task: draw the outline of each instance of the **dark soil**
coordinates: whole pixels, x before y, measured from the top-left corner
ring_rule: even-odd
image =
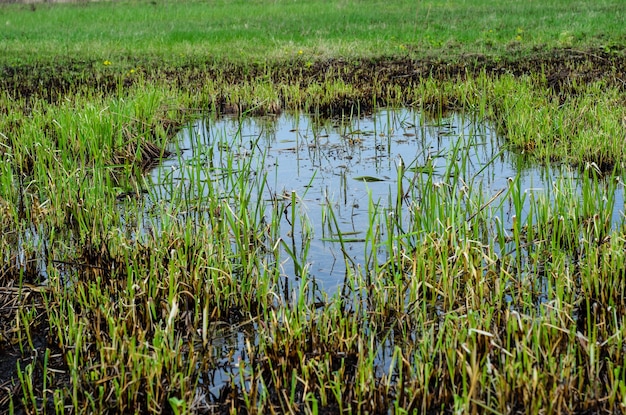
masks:
[[[17,345],[0,347],[0,413],[8,413],[11,401],[15,410],[15,414],[21,414],[22,400],[24,395],[17,371],[18,364],[23,373],[26,366],[31,365],[33,369],[32,374],[32,382],[35,390],[33,391],[37,401],[37,405],[41,410],[44,406],[49,412],[54,413],[53,398],[50,391],[70,384],[70,379],[62,350],[48,338],[47,330],[37,329],[33,332],[32,348],[26,344],[22,352]],[[48,381],[46,388],[47,392],[43,391],[43,381],[44,365],[47,365]],[[46,354],[49,355],[45,364]]]
[[[237,84],[261,78],[267,79],[277,83],[289,83],[297,82],[304,87],[311,83],[325,80],[340,79],[354,86],[357,93],[321,109],[324,114],[331,115],[358,104],[361,110],[367,111],[372,104],[373,85],[383,85],[376,98],[378,105],[384,105],[388,89],[399,87],[407,87],[427,77],[440,80],[461,79],[483,73],[490,75],[512,74],[516,76],[535,74],[538,81],[561,97],[577,93],[581,85],[598,80],[626,89],[626,49],[602,50],[588,50],[558,49],[549,51],[538,51],[530,55],[501,58],[490,57],[477,54],[461,56],[453,60],[431,58],[419,60],[404,58],[393,59],[347,60],[338,59],[317,62],[308,67],[299,61],[285,61],[270,65],[265,63],[240,65],[229,63],[202,62],[196,61],[173,66],[164,66],[158,62],[128,60],[129,64],[143,68],[143,78],[149,81],[164,81],[182,88],[200,89],[207,79],[218,79],[227,84]],[[38,97],[53,103],[67,94],[86,89],[108,94],[129,86],[136,82],[136,78],[120,78],[119,74],[103,69],[101,62],[64,62],[38,65],[0,66],[0,88],[7,91],[16,98]],[[215,97],[219,105],[218,110],[227,111],[234,103],[228,102],[228,97]]]
[[[42,277],[34,259],[25,260],[23,266],[17,266],[18,261],[13,257],[10,266],[6,264],[0,268],[0,414],[8,413],[12,401],[16,414],[21,414],[23,391],[18,375],[18,364],[23,373],[26,366],[32,365],[32,383],[39,408],[53,409],[53,401],[49,391],[69,384],[69,377],[63,354],[55,340],[51,338],[50,329],[44,307]],[[24,327],[24,320],[20,318],[22,313],[33,312],[32,324],[28,328]],[[49,392],[44,392],[43,370],[46,363],[48,376],[46,388]]]
[[[58,387],[62,389],[65,385],[69,385],[69,376],[63,353],[51,336],[41,299],[41,293],[28,287],[34,287],[27,283],[27,287],[20,288],[14,287],[12,282],[5,282],[0,290],[0,413],[8,413],[12,403],[16,414],[21,414],[23,393],[22,385],[18,376],[18,365],[23,373],[26,366],[31,365],[32,369],[32,384],[34,389],[33,394],[37,400],[36,406],[40,408],[45,407],[49,410],[53,409],[53,402],[50,391]],[[33,324],[27,329],[20,326],[20,311],[34,310],[36,314]],[[44,389],[43,373],[48,373],[46,393]],[[48,370],[43,370],[46,365]]]

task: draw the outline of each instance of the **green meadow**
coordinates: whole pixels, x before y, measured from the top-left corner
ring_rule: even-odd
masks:
[[[0,4],[0,397],[0,412],[13,414],[186,413],[618,413],[626,411],[626,231],[623,182],[626,133],[626,6],[623,1],[395,0],[155,1]],[[398,198],[368,202],[368,226],[360,238],[367,261],[356,265],[345,251],[354,235],[342,233],[333,202],[308,207],[305,194],[292,193],[266,201],[255,196],[268,190],[269,179],[235,149],[246,145],[261,158],[266,150],[239,132],[220,138],[219,165],[194,163],[184,186],[170,177],[167,203],[158,203],[150,172],[163,161],[177,158],[176,137],[190,121],[228,116],[243,124],[250,116],[271,120],[281,113],[307,113],[319,123],[349,124],[379,109],[408,107],[419,111],[435,125],[453,112],[492,124],[504,141],[503,149],[536,168],[561,166],[578,176],[554,176],[551,189],[539,196],[521,187],[521,173],[509,178],[507,187],[495,196],[461,174],[472,161],[472,150],[458,145],[441,157],[446,167],[436,177],[430,166],[397,165]],[[338,291],[320,291],[308,273],[309,244],[313,238],[307,210],[318,209],[345,266]],[[294,263],[294,275],[284,273],[285,262]]]
[[[504,2],[494,0],[474,1],[399,1],[395,2],[367,1],[356,2],[346,1],[279,1],[191,1],[183,3],[163,1],[100,2],[75,5],[50,4],[24,5],[6,5],[2,6],[3,34],[3,59],[11,63],[63,63],[63,59],[80,60],[108,59],[113,62],[152,58],[164,64],[178,64],[189,58],[203,62],[224,61],[241,63],[258,62],[268,63],[286,59],[301,51],[310,59],[334,59],[443,56],[452,58],[460,55],[481,54],[503,58],[532,54],[538,49],[565,48],[588,48],[621,49],[626,33],[623,23],[623,6],[619,1],[602,0],[592,4],[588,1]]]

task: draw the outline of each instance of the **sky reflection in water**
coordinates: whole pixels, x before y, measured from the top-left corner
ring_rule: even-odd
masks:
[[[312,228],[313,236],[306,260],[309,274],[323,290],[332,293],[342,285],[345,273],[345,263],[335,234],[330,234],[328,226],[323,226],[323,205],[331,206],[343,235],[347,239],[346,252],[357,265],[365,262],[365,233],[369,225],[368,206],[371,200],[385,206],[396,200],[398,188],[398,166],[403,163],[405,170],[402,187],[405,192],[415,174],[433,174],[433,181],[445,176],[448,169],[453,168],[455,179],[483,193],[485,201],[507,189],[509,178],[519,175],[520,189],[527,194],[540,194],[546,191],[557,177],[564,177],[576,183],[576,174],[569,169],[530,166],[521,155],[503,150],[503,141],[489,124],[457,113],[435,121],[412,109],[384,109],[369,117],[340,120],[315,121],[306,114],[284,114],[277,117],[204,119],[198,120],[179,134],[178,156],[166,161],[151,173],[158,197],[167,200],[170,179],[189,186],[187,193],[201,192],[202,186],[191,186],[193,180],[213,180],[208,169],[198,174],[197,163],[214,166],[226,164],[226,152],[238,159],[250,157],[257,174],[266,174],[267,183],[260,197],[268,201],[281,197],[290,199],[293,191]],[[615,224],[621,221],[623,208],[623,186],[619,186],[612,220]],[[504,204],[498,218],[509,228],[512,214]],[[284,240],[290,240],[291,224],[283,217],[281,228]],[[282,271],[288,278],[295,274],[292,262],[285,260]],[[454,156],[454,149],[466,156],[464,164],[460,155]],[[302,235],[295,235],[295,242]],[[296,234],[302,231],[296,226]]]

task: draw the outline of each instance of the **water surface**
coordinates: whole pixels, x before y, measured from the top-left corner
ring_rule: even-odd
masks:
[[[304,256],[305,239],[312,236],[305,260],[308,273],[323,289],[332,291],[342,284],[345,274],[345,263],[338,239],[338,231],[328,216],[328,207],[332,208],[350,260],[357,266],[365,261],[365,233],[370,223],[368,209],[373,203],[381,206],[392,205],[397,199],[399,190],[408,194],[416,175],[432,175],[433,181],[447,180],[451,177],[483,193],[485,200],[504,193],[514,177],[524,195],[550,193],[555,180],[569,179],[576,184],[577,174],[570,169],[530,165],[522,154],[507,151],[503,139],[488,122],[459,114],[453,114],[440,119],[433,119],[411,109],[384,109],[368,117],[320,121],[303,114],[286,114],[276,117],[202,119],[193,123],[179,134],[175,151],[179,155],[166,161],[150,174],[155,186],[156,203],[167,202],[173,188],[185,187],[184,192],[191,198],[199,197],[204,188],[196,183],[209,180],[219,180],[216,173],[234,169],[243,162],[249,162],[258,176],[264,178],[261,194],[255,195],[270,204],[277,199],[297,201],[299,213],[306,218],[306,224],[291,220],[287,212],[281,219],[282,237]],[[282,271],[287,278],[298,273],[286,255]],[[510,227],[513,213],[503,208],[498,219]],[[621,220],[621,210],[615,209],[613,222]],[[621,193],[616,207],[623,208]]]

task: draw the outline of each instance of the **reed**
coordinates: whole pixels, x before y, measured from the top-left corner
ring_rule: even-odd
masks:
[[[211,9],[204,4],[105,2],[83,5],[0,5],[6,31],[0,68],[4,72],[0,97],[0,345],[9,375],[0,378],[0,409],[12,413],[181,413],[244,412],[252,413],[619,412],[626,404],[624,357],[625,272],[623,214],[614,214],[623,202],[624,121],[621,4],[616,1],[519,3],[483,0],[472,5],[400,1],[381,9],[374,1],[357,8],[350,2],[216,2]],[[499,191],[482,188],[478,176],[505,153],[501,150],[476,174],[470,164],[485,131],[464,131],[449,152],[425,149],[412,160],[394,159],[389,148],[385,156],[396,163],[388,198],[367,198],[367,228],[359,234],[340,223],[332,194],[312,208],[305,193],[283,187],[266,167],[272,122],[267,120],[258,136],[243,136],[244,126],[252,116],[272,117],[282,111],[302,111],[323,119],[310,130],[311,152],[322,156],[324,127],[342,128],[345,149],[363,139],[390,146],[394,125],[411,126],[416,137],[442,125],[453,111],[493,123],[519,170]],[[343,272],[338,290],[322,291],[309,264],[315,238],[339,247]],[[358,118],[377,108],[403,106],[420,109],[420,121],[387,119],[371,136],[359,134]],[[201,118],[208,124],[224,114],[232,118],[230,128],[194,141],[194,159],[172,140],[177,133],[198,134],[190,121]],[[522,166],[538,162],[553,179],[550,187],[527,189],[522,184]],[[321,209],[322,235],[315,235],[309,209]],[[348,250],[357,243],[365,260],[358,264]],[[558,62],[533,52],[538,46],[551,52]],[[70,20],[76,28],[69,34],[56,29]],[[153,175],[150,168],[162,162],[170,166]],[[375,176],[363,176],[366,185],[374,185]]]
[[[360,266],[345,255],[346,273],[342,291],[328,296],[318,292],[308,274],[307,255],[312,237],[302,194],[275,195],[269,205],[262,197],[271,181],[263,171],[262,136],[220,135],[208,138],[207,156],[218,164],[175,157],[172,170],[148,183],[142,172],[142,143],[148,141],[161,148],[155,158],[164,155],[169,133],[164,124],[180,125],[189,114],[171,109],[175,90],[145,88],[123,98],[76,97],[73,102],[38,109],[4,141],[10,149],[2,185],[6,193],[3,226],[24,237],[16,252],[10,233],[3,236],[3,255],[22,256],[35,265],[45,254],[47,288],[36,293],[44,303],[22,299],[23,309],[15,318],[16,340],[24,353],[38,348],[31,328],[46,323],[64,358],[64,369],[46,367],[41,386],[31,383],[33,364],[19,367],[21,408],[72,407],[77,411],[96,412],[127,409],[189,411],[213,405],[201,387],[199,368],[231,367],[229,387],[238,398],[226,401],[243,410],[317,411],[331,408],[351,412],[372,411],[382,407],[415,410],[446,408],[465,411],[491,410],[504,413],[512,404],[539,409],[572,410],[572,390],[582,390],[585,397],[603,397],[613,409],[622,402],[621,354],[621,228],[614,229],[611,217],[621,181],[617,176],[601,177],[602,169],[590,161],[579,180],[568,179],[568,169],[550,188],[528,192],[514,176],[502,193],[487,196],[467,172],[473,146],[457,144],[445,155],[424,154],[411,162],[398,161],[395,198],[369,201],[369,227],[363,237],[366,262]],[[536,107],[507,103],[513,86],[532,103],[539,94],[527,81],[507,77],[479,78],[456,87],[442,82],[434,98],[427,98],[433,82],[415,85],[411,92],[426,102],[441,101],[502,123],[501,129],[521,128],[513,111],[535,112],[525,125],[527,131],[546,129],[544,124],[535,125]],[[219,355],[213,325],[217,323],[250,328],[241,362]],[[329,238],[344,246],[353,237],[341,230],[330,200],[322,207]],[[19,282],[20,287],[42,283],[36,267]],[[128,137],[137,137],[134,154],[117,152]],[[283,260],[293,261],[296,280],[284,277]],[[60,381],[59,372],[69,377],[68,388],[53,389]],[[90,102],[80,117],[71,116],[84,101]],[[593,386],[607,372],[613,377],[601,387]]]

